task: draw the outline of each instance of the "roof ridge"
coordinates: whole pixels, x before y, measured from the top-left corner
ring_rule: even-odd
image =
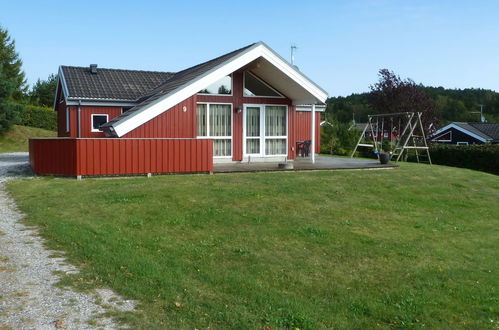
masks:
[[[166,71],[145,70],[138,70],[126,69],[106,68],[102,68],[98,67],[98,70],[107,70],[114,71],[133,72],[144,72],[151,73],[170,74],[176,74],[176,72]],[[88,69],[88,67],[82,66],[61,65],[60,65],[61,68],[73,68],[84,69]]]

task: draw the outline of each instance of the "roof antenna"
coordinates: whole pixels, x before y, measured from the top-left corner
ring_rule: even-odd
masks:
[[[480,111],[474,111],[470,113],[473,113],[480,114],[480,122],[483,123],[487,122],[483,114],[483,110],[484,104],[478,104],[479,108],[480,106]]]
[[[295,65],[295,53],[298,47],[294,44],[292,44],[291,47],[291,63],[294,67]]]

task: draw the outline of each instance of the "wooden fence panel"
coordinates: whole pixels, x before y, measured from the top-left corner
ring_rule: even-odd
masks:
[[[29,143],[30,151],[30,163],[36,175],[44,175],[91,176],[108,175],[127,175],[153,173],[174,173],[213,172],[212,140],[206,139],[152,139],[132,138],[118,139],[96,138],[51,138],[45,139],[30,139]]]

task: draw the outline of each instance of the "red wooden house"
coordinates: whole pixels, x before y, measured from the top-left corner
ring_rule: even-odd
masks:
[[[75,176],[181,172],[211,172],[214,162],[227,162],[292,161],[297,155],[297,142],[311,140],[312,150],[320,151],[319,112],[323,111],[327,93],[262,42],[258,42],[206,62],[176,73],[105,69],[92,65],[85,67],[60,66],[59,79],[54,107],[58,114],[58,139],[30,139],[30,162],[36,174],[71,175]]]

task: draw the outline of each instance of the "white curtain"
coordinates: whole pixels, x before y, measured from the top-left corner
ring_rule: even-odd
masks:
[[[217,157],[226,156],[231,156],[231,140],[229,139],[214,139],[213,142],[213,156]]]
[[[287,136],[286,127],[286,106],[265,106],[265,136]]]
[[[209,120],[210,118],[209,136],[231,136],[231,105],[211,104],[209,106]]]
[[[196,114],[197,124],[197,136],[207,136],[207,105],[205,104],[197,104]]]
[[[286,149],[286,139],[266,139],[265,144],[265,151],[266,155],[283,155],[287,154]]]
[[[247,139],[246,142],[246,153],[249,154],[259,154],[260,152],[260,138],[255,138],[251,139]]]
[[[259,137],[260,135],[260,108],[258,107],[247,107],[246,112],[246,135],[249,137]]]

